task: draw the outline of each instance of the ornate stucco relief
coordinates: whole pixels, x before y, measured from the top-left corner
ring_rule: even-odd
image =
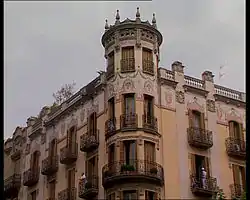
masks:
[[[208,99],[207,102],[207,110],[211,112],[216,112],[215,103],[215,101],[210,99]]]
[[[181,104],[184,104],[185,102],[185,95],[183,91],[176,91],[176,101]]]
[[[187,110],[196,110],[200,112],[204,113],[205,109],[204,108],[204,104],[202,104],[202,100],[197,98],[195,95],[192,100],[188,100],[187,105]]]
[[[230,108],[232,109],[230,110],[226,113],[226,119],[228,122],[231,121],[235,121],[239,123],[242,123],[243,121],[239,113],[240,112],[237,112],[234,108]]]

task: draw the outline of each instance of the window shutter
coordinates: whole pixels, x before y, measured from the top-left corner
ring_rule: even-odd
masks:
[[[242,179],[242,183],[243,189],[245,192],[246,186],[246,168],[244,167],[242,167],[242,171],[241,173]]]
[[[240,139],[244,141],[244,134],[243,129],[243,125],[241,122],[239,125],[239,129]]]
[[[195,155],[194,154],[190,154],[191,162],[191,174],[195,176],[196,174],[196,170],[195,159]]]
[[[125,157],[124,159],[124,145],[123,141],[120,141],[120,161],[124,161]]]
[[[204,162],[204,166],[205,170],[207,173],[207,177],[210,177],[210,171],[209,162],[209,158],[207,157],[205,157]]]
[[[201,126],[200,127],[201,129],[205,129],[205,114],[204,113],[200,113],[200,122]]]
[[[149,194],[147,190],[145,192],[145,200],[149,200]]]
[[[233,176],[234,180],[234,184],[240,184],[239,171],[239,167],[237,165],[233,164],[232,163]]]
[[[231,121],[229,123],[229,136],[233,138],[234,138],[234,123],[235,122]]]
[[[97,115],[95,111],[93,114],[93,133],[94,135],[97,134]]]
[[[190,108],[188,111],[189,128],[193,127],[193,112]]]

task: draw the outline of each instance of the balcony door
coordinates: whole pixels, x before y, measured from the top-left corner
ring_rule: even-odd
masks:
[[[232,165],[233,174],[234,184],[239,191],[235,191],[239,193],[242,192],[242,188],[244,191],[246,188],[246,171],[245,167],[233,164]]]
[[[49,155],[51,159],[52,162],[53,158],[57,155],[57,144],[56,139],[53,139],[49,144]]]
[[[86,161],[86,176],[89,177],[93,177],[98,176],[98,158],[99,157],[95,156],[90,159]]]
[[[153,104],[154,106],[153,101],[153,97],[148,95],[144,95],[144,110],[145,122],[148,124],[152,124],[153,120],[152,122],[153,119],[154,113],[153,106],[154,108]]]
[[[124,113],[126,116],[127,118],[127,116],[135,114],[135,101],[134,94],[125,94],[124,97],[124,104],[125,102],[124,109]]]
[[[155,148],[155,144],[151,142],[147,141],[144,141],[144,156],[145,166],[146,170],[145,170],[148,174],[152,168],[157,167],[154,165],[155,161],[155,153],[156,155]]]
[[[96,112],[94,112],[89,116],[88,121],[88,135],[95,135],[97,131],[97,119]]]
[[[114,171],[115,169],[114,163],[115,161],[115,152],[116,154],[115,148],[115,144],[111,144],[108,149],[108,162],[110,165],[111,169],[108,170]]]
[[[240,124],[234,121],[230,121],[229,124],[229,131],[230,137],[234,138],[235,139],[244,140],[243,131],[242,124]]]
[[[75,126],[73,126],[73,128],[72,126],[68,132],[67,137],[67,147],[72,151],[70,152],[74,152],[75,154],[76,148],[76,131],[77,127]]]
[[[120,156],[121,164],[129,165],[133,165],[136,168],[137,161],[136,163],[137,155],[137,148],[136,141],[134,140],[127,140],[125,141],[121,141],[120,146]]]
[[[71,189],[75,187],[75,169],[73,168],[68,170],[68,175],[67,179],[68,183],[68,189]]]
[[[40,152],[39,151],[35,151],[31,156],[31,161],[32,165],[31,168],[35,171],[37,171],[39,167],[39,162]]]

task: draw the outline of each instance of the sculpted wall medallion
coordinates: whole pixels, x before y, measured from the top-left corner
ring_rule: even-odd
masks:
[[[151,81],[147,80],[144,84],[144,91],[147,93],[152,94],[153,90],[153,83],[152,85]]]
[[[223,120],[222,119],[224,112],[220,106],[219,104],[216,110],[217,112],[217,116],[219,120]]]
[[[130,79],[126,79],[123,84],[122,91],[125,92],[130,92],[134,90],[135,89],[133,81]]]
[[[215,107],[215,101],[211,100],[207,100],[207,107],[208,111],[213,112],[217,111],[216,110]]]
[[[165,98],[166,104],[167,106],[172,104],[173,100],[173,94],[170,92],[165,92]]]
[[[176,91],[176,101],[181,104],[184,104],[185,100],[185,97],[184,92],[180,91]]]

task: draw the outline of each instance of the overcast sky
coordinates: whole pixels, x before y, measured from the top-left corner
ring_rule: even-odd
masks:
[[[16,127],[26,125],[26,120],[29,116],[36,115],[44,105],[50,105],[53,101],[52,93],[58,89],[65,83],[76,82],[76,91],[97,76],[96,70],[105,70],[104,53],[100,40],[104,30],[105,18],[109,23],[114,23],[116,9],[120,10],[121,20],[128,18],[135,19],[136,7],[140,6],[141,19],[152,21],[152,12],[156,13],[157,26],[163,35],[164,41],[161,47],[161,60],[160,65],[169,69],[173,61],[180,60],[186,67],[184,73],[200,78],[203,71],[208,70],[214,71],[216,83],[241,91],[245,91],[245,0],[154,0],[150,2],[96,2],[92,3],[86,2],[66,2],[21,2],[4,1],[4,66],[5,80],[4,103],[5,114],[4,138],[11,136]],[[218,77],[219,69],[221,65],[225,66],[222,72],[226,73],[220,81]]]

